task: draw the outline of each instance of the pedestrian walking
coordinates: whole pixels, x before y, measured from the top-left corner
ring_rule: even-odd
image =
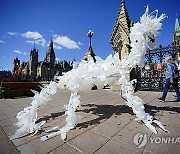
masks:
[[[176,93],[177,97],[178,98],[174,101],[180,102],[180,94],[178,86],[178,81],[179,73],[177,65],[174,63],[172,57],[168,56],[168,58],[167,56],[165,60],[166,66],[166,79],[165,88],[164,86],[162,97],[158,98],[160,101],[165,102],[165,99],[167,95],[169,87],[172,85]]]

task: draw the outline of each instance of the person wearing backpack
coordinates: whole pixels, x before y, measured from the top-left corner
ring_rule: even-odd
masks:
[[[161,102],[165,102],[165,99],[167,95],[169,87],[172,85],[176,93],[177,97],[177,98],[176,102],[180,102],[180,94],[178,86],[178,82],[179,72],[177,66],[173,61],[172,57],[168,56],[170,57],[166,57],[165,62],[167,64],[166,67],[166,79],[165,88],[164,86],[162,97],[158,98]]]

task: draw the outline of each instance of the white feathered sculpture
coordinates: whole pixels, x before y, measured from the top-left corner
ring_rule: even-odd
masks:
[[[166,17],[163,13],[159,18],[158,15],[158,11],[156,10],[149,14],[149,8],[147,7],[145,12],[140,19],[140,22],[136,23],[131,29],[130,37],[131,43],[131,51],[129,55],[124,56],[122,60],[120,61],[117,54],[113,56],[111,55],[104,60],[96,56],[96,63],[94,63],[93,59],[89,56],[90,62],[82,61],[77,68],[75,68],[61,76],[56,77],[58,80],[58,82],[50,82],[50,84],[42,89],[40,93],[36,92],[33,100],[30,107],[25,108],[23,111],[19,112],[17,116],[18,121],[16,125],[20,128],[16,132],[11,138],[12,139],[18,138],[28,134],[29,133],[37,132],[45,122],[36,123],[37,117],[37,111],[39,107],[46,105],[46,104],[56,92],[58,88],[63,89],[65,85],[71,92],[69,103],[66,107],[65,115],[67,115],[66,121],[66,125],[58,131],[56,132],[42,137],[41,140],[46,140],[60,134],[63,140],[65,139],[69,130],[72,129],[80,122],[81,118],[75,112],[78,106],[80,106],[80,99],[79,92],[91,90],[94,84],[100,89],[104,87],[104,85],[109,84],[110,86],[114,83],[118,81],[121,86],[122,93],[123,97],[127,100],[127,105],[132,108],[138,119],[143,121],[146,126],[153,132],[157,134],[156,128],[151,123],[155,123],[166,132],[168,131],[159,121],[155,120],[150,114],[145,112],[143,102],[139,97],[133,95],[134,93],[134,88],[132,85],[132,81],[127,81],[126,77],[126,73],[129,72],[138,65],[142,67],[142,60],[146,51],[146,46],[150,49],[154,48],[156,44],[156,39],[162,26],[161,21]],[[59,128],[55,127],[54,129]]]

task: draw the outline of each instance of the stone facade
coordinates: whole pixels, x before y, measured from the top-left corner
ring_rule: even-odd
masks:
[[[46,54],[44,61],[38,61],[38,50],[34,47],[30,52],[30,60],[27,62],[23,62],[20,66],[20,61],[18,58],[14,59],[14,66],[13,73],[16,74],[20,74],[24,80],[39,80],[48,81],[53,80],[54,76],[57,75],[62,75],[64,71],[65,72],[66,72],[72,69],[73,63],[74,62],[69,62],[65,61],[65,60],[60,62],[56,62],[56,58],[53,46],[53,42],[52,39],[49,45],[49,49]]]

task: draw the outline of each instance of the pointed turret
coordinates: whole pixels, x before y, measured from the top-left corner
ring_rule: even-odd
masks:
[[[55,64],[55,59],[56,59],[54,50],[53,46],[53,42],[52,37],[49,45],[49,49],[47,53],[46,52],[46,56],[45,61],[50,63]]]
[[[16,59],[14,59],[13,66],[13,73],[17,73],[17,71],[20,67],[20,61],[16,56]]]
[[[33,48],[30,52],[30,61],[34,62],[38,62],[38,51],[35,46],[35,42],[34,44],[34,47]]]
[[[121,22],[123,25],[127,34],[131,33],[130,32],[130,28],[132,25],[132,23],[128,15],[127,8],[126,10],[125,0],[122,0],[121,2],[121,6],[116,20],[116,24],[117,22]]]
[[[173,34],[173,43],[174,49],[176,53],[175,58],[178,59],[179,59],[180,55],[180,27],[179,23],[178,18],[176,18],[175,23],[175,28]]]
[[[178,18],[176,18],[175,23],[175,31],[179,31],[180,30],[180,26],[179,23]]]
[[[37,74],[38,60],[38,51],[35,46],[35,42],[34,44],[34,47],[33,48],[30,52],[29,68],[29,72],[31,76],[31,77],[36,78]]]
[[[130,31],[130,26],[131,28],[133,24],[130,19],[128,15],[127,8],[126,10],[125,0],[122,0],[121,3],[120,9],[119,10],[118,15],[116,19],[115,24],[113,28],[113,31],[111,37],[111,41],[113,40],[114,36],[117,32],[119,26],[122,26],[123,29],[126,34],[129,35]]]
[[[88,61],[90,60],[88,60],[89,58],[90,55],[93,59],[95,63],[96,61],[95,55],[96,56],[94,52],[93,51],[92,47],[89,47],[89,48],[82,59],[83,60]]]
[[[130,29],[133,25],[133,24],[130,19],[128,15],[127,8],[126,10],[125,0],[121,0],[121,3],[119,11],[113,29],[111,36],[110,42],[114,51],[114,53],[119,53],[119,58],[121,59],[125,54],[129,54],[130,50]]]
[[[53,44],[53,42],[52,37],[49,45],[49,51],[53,53],[54,53]]]

